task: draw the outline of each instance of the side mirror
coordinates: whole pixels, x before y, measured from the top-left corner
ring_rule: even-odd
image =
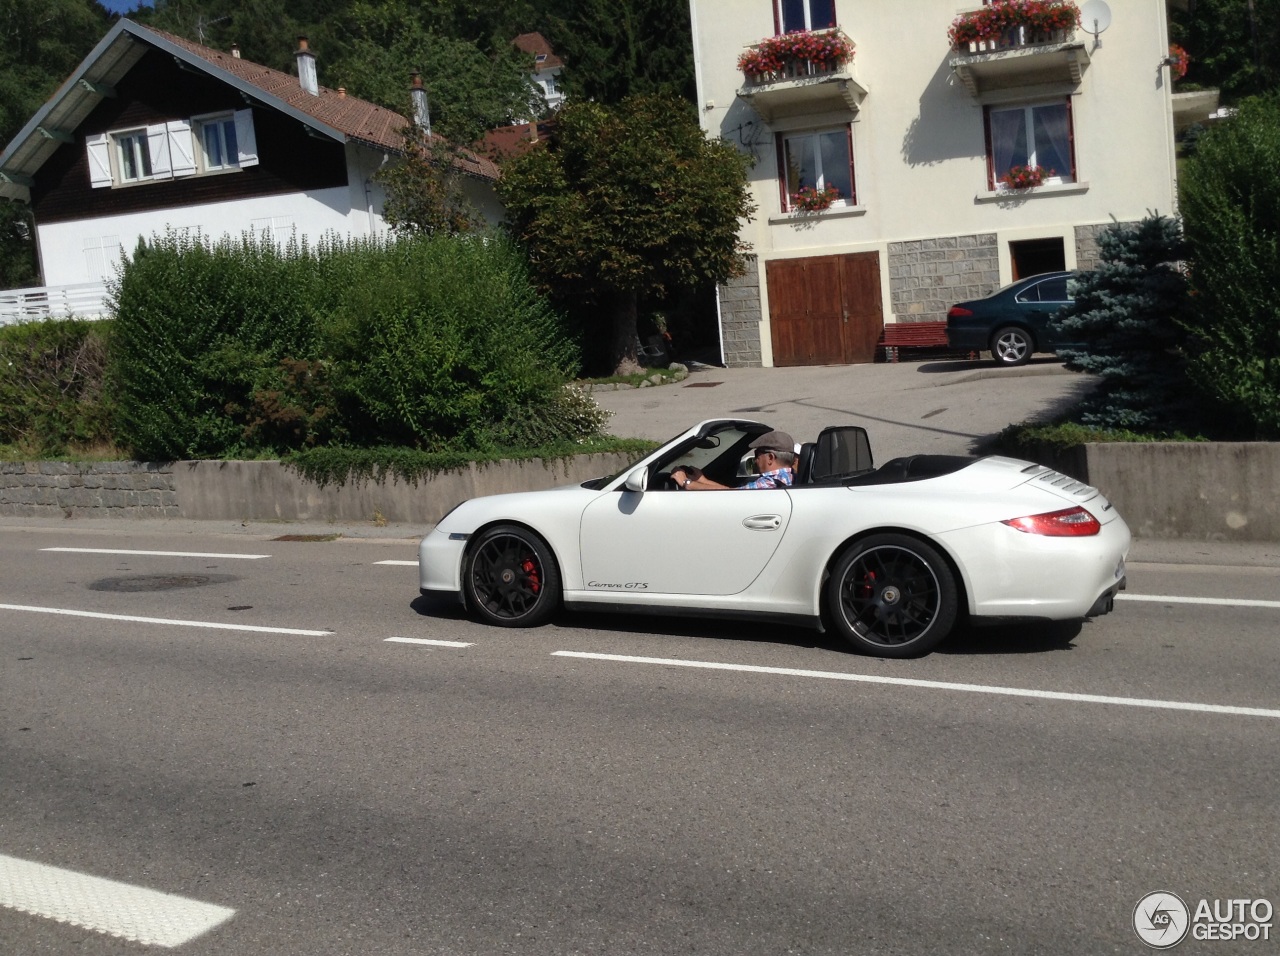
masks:
[[[637,467],[630,472],[626,477],[624,484],[625,490],[633,492],[643,492],[647,489],[648,473],[647,467]]]

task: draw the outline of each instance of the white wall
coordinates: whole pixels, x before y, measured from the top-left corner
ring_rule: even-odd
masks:
[[[1168,46],[1166,0],[1117,0],[1110,5],[1114,18],[1098,49],[1089,34],[1076,33],[1092,54],[1083,79],[1072,98],[1078,185],[1057,190],[1049,186],[1015,198],[1000,198],[988,191],[983,107],[952,74],[947,29],[957,14],[980,5],[974,0],[910,0],[909,11],[901,0],[836,0],[839,27],[857,44],[852,73],[868,93],[853,120],[858,209],[796,219],[781,212],[773,129],[735,94],[744,81],[735,64],[741,51],[775,32],[771,0],[691,0],[700,114],[704,130],[752,153],[756,162],[751,174],[758,213],[741,234],[760,257],[761,289],[765,296],[764,264],[772,258],[887,249],[888,242],[994,232],[1001,248],[1001,276],[1009,280],[1009,240],[1064,236],[1069,268],[1074,264],[1074,226],[1140,219],[1149,211],[1176,214],[1169,69],[1160,65]],[[803,127],[848,121],[850,113],[805,118]],[[885,321],[891,321],[886,274]],[[767,308],[762,341],[768,349]]]

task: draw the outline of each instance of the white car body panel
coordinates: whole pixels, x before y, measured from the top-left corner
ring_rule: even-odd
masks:
[[[467,539],[496,522],[524,525],[544,539],[558,563],[565,605],[699,610],[731,614],[784,615],[815,622],[820,618],[824,578],[831,564],[853,538],[877,531],[904,533],[929,541],[953,563],[969,613],[981,617],[1082,618],[1110,591],[1121,585],[1131,533],[1105,497],[1093,488],[1034,464],[1002,457],[983,458],[947,475],[888,484],[852,483],[765,490],[692,493],[659,489],[627,490],[627,475],[670,458],[668,453],[715,421],[702,423],[595,490],[579,486],[474,499],[459,506],[423,539],[420,549],[421,589],[459,593]],[[1101,532],[1091,536],[1055,537],[1018,531],[1002,521],[1068,509],[1082,506],[1102,524]]]

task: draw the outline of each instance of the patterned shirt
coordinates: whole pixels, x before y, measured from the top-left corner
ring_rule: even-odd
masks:
[[[781,487],[789,487],[793,485],[793,479],[792,470],[786,466],[775,470],[762,473],[755,477],[751,482],[741,485],[738,489],[765,489]]]

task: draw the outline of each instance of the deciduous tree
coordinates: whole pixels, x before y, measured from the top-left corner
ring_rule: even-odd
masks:
[[[642,294],[655,295],[676,287],[691,288],[704,281],[723,281],[744,271],[744,247],[738,238],[741,219],[749,219],[755,209],[746,186],[747,159],[727,143],[705,138],[687,102],[667,97],[638,95],[613,108],[590,102],[570,103],[560,110],[553,140],[507,165],[499,187],[518,236],[548,286],[571,285],[594,292],[607,310],[600,323],[611,368],[624,372],[637,366],[637,306]]]

